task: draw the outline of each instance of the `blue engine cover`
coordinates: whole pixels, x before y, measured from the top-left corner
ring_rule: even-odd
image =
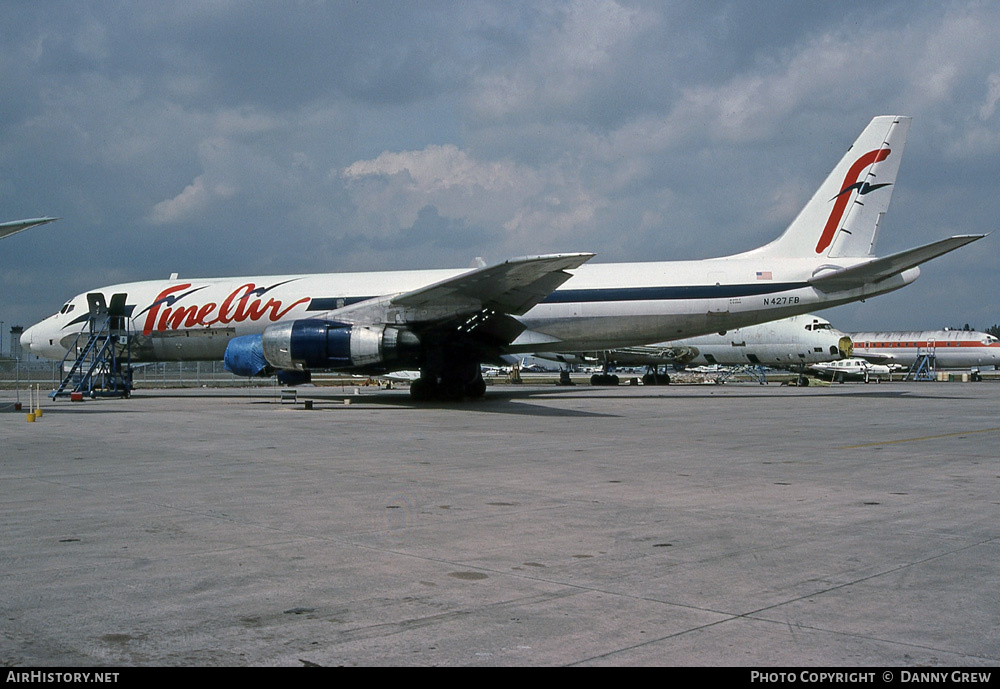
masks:
[[[228,344],[224,356],[224,368],[236,375],[249,377],[268,376],[272,374],[273,370],[265,359],[263,350],[262,335],[246,335],[233,338]]]

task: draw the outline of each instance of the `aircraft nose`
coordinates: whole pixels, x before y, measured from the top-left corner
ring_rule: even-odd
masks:
[[[20,340],[20,344],[23,351],[30,353],[31,352],[32,336],[33,338],[32,332],[34,329],[34,325],[25,330],[21,335]]]

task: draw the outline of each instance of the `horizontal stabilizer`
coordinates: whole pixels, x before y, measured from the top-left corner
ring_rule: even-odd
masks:
[[[894,361],[895,357],[891,355],[877,352],[867,352],[862,355],[857,355],[858,358],[864,359],[872,363],[883,364]]]
[[[833,269],[829,266],[821,267],[809,282],[814,287],[826,293],[830,293],[856,289],[878,283],[902,272],[982,238],[987,235],[959,235],[877,259],[845,269]]]

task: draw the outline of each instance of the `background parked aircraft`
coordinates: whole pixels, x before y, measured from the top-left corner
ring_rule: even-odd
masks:
[[[1000,339],[984,332],[957,330],[924,330],[926,331],[862,332],[852,334],[856,355],[870,361],[878,363],[893,363],[909,368],[923,355],[933,355],[936,368],[957,369],[972,369],[987,366],[1000,367]]]
[[[807,314],[762,324],[734,329],[723,334],[713,334],[643,346],[622,348],[600,352],[568,354],[548,353],[537,355],[543,358],[575,365],[604,365],[606,374],[615,367],[646,366],[651,370],[643,379],[644,383],[669,382],[669,374],[657,372],[659,367],[716,365],[731,366],[762,366],[800,370],[813,363],[831,361],[851,356],[852,348],[851,338],[833,327],[827,320],[813,314]],[[595,377],[597,384],[603,379]],[[609,378],[603,382],[615,382]]]
[[[873,379],[877,383],[890,378],[892,367],[885,365],[872,363],[864,359],[858,358],[851,358],[842,360],[809,365],[810,371],[815,375],[824,379],[842,383],[848,380],[860,380],[866,383]]]

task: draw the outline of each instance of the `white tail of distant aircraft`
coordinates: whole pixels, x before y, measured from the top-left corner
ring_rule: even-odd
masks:
[[[305,380],[311,370],[340,370],[367,374],[419,368],[422,377],[410,387],[414,398],[479,396],[486,392],[479,365],[506,354],[603,350],[719,332],[856,301],[901,288],[918,277],[918,265],[985,236],[958,236],[881,258],[871,256],[882,215],[888,207],[910,119],[895,115],[874,118],[795,220],[778,239],[758,249],[731,256],[697,261],[589,264],[592,253],[575,253],[528,257],[470,270],[437,270],[156,281],[116,285],[96,290],[108,299],[122,293],[132,334],[132,360],[203,360],[225,358],[228,368],[239,375],[279,375],[285,380]],[[24,332],[22,343],[34,353],[60,359],[88,321],[86,293],[68,301],[58,313]]]

